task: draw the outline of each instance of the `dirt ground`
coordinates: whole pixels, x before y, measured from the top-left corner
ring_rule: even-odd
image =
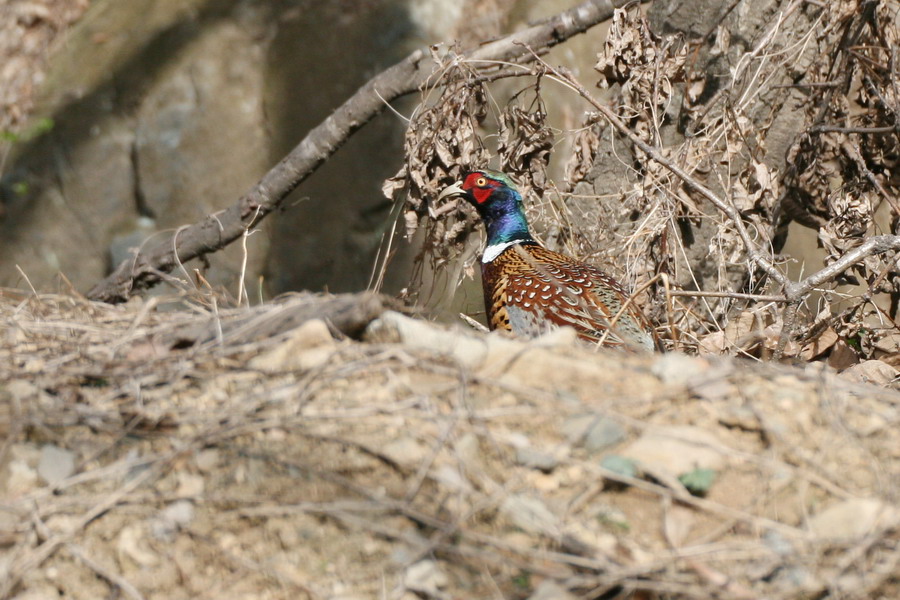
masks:
[[[564,332],[531,344],[445,328],[385,310],[378,299],[367,300],[379,316],[359,335],[369,316],[348,322],[284,316],[316,314],[332,301],[358,302],[354,297],[298,296],[261,307],[226,311],[154,300],[113,307],[72,297],[5,293],[0,304],[0,440],[0,598],[320,598],[347,600],[361,598],[899,598],[900,594],[900,461],[899,394],[890,388],[861,384],[814,363],[801,368],[676,354],[641,357],[580,347]]]

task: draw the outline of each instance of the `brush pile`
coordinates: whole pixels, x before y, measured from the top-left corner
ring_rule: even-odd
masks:
[[[0,304],[0,491],[0,598],[402,598],[626,598],[829,598],[894,598],[900,596],[900,482],[900,394],[815,365],[797,369],[675,354],[639,358],[578,347],[566,331],[535,344],[443,328],[389,310],[378,296],[298,296],[250,309],[215,310],[215,303],[174,304],[160,299],[112,307],[65,295],[4,296]]]
[[[697,0],[713,8],[685,35],[660,35],[656,30],[678,28],[680,11],[655,2],[646,18],[637,4],[616,13],[592,75],[573,73],[534,56],[534,67],[499,63],[492,69],[449,56],[440,75],[449,83],[440,94],[429,87],[408,128],[405,167],[384,187],[387,196],[406,203],[408,232],[423,228],[422,277],[408,288],[411,297],[427,298],[434,280],[462,278],[473,269],[452,270],[455,258],[467,256],[464,243],[474,228],[468,205],[434,206],[435,193],[468,168],[490,166],[507,172],[521,182],[531,220],[548,247],[597,264],[634,288],[653,282],[639,300],[658,323],[670,347],[692,352],[825,361],[839,370],[872,358],[900,365],[900,332],[896,321],[900,299],[896,251],[900,246],[900,57],[900,4],[894,1],[843,0],[832,2],[776,1],[749,6]],[[547,87],[563,85],[570,92],[567,113],[584,115],[579,127],[559,129],[543,98]],[[547,173],[554,169],[566,176],[555,184]]]

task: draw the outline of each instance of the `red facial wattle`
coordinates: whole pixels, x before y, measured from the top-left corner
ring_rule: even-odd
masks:
[[[472,190],[472,193],[475,199],[479,204],[483,204],[490,197],[493,192],[493,188],[477,188],[477,187]]]
[[[475,201],[479,204],[484,204],[489,199],[496,188],[499,187],[499,183],[486,177],[483,173],[477,172],[472,172],[465,180],[462,186],[464,190],[470,192]]]

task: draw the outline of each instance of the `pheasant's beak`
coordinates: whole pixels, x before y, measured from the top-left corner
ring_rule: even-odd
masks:
[[[465,195],[466,193],[462,186],[462,182],[457,182],[446,188],[442,191],[438,197],[438,200],[440,200],[451,197]]]

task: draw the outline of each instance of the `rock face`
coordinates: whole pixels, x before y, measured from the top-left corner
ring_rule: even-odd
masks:
[[[402,138],[407,124],[388,110],[356,133],[339,152],[323,164],[286,202],[291,209],[272,222],[272,251],[265,275],[274,290],[304,289],[342,291],[363,290],[368,283],[374,259],[389,224],[391,205],[381,194],[381,183],[395,172],[402,156]],[[343,4],[331,2],[315,3],[315,8],[287,15],[275,34],[268,59],[267,108],[271,137],[270,158],[273,164],[372,76],[409,53],[417,29],[411,20],[406,1],[368,2],[351,16]],[[408,275],[406,269],[397,269],[397,290]],[[400,104],[400,112],[410,112],[412,104]],[[401,242],[401,250],[409,245]]]
[[[0,286],[25,286],[16,264],[39,290],[53,286],[60,271],[80,290],[95,284],[130,247],[136,247],[155,232],[174,230],[231,205],[330,111],[382,67],[392,63],[409,49],[427,18],[436,18],[428,3],[391,0],[367,2],[351,13],[338,3],[266,2],[259,0],[174,0],[121,2],[98,0],[69,33],[66,45],[53,56],[35,116],[53,119],[50,132],[15,146],[4,167],[0,198]],[[252,290],[261,275],[272,293],[293,289],[357,289],[365,285],[391,209],[381,198],[380,181],[395,169],[404,123],[391,114],[368,127],[296,193],[295,208],[248,239],[245,280]],[[199,268],[207,280],[234,293],[245,255],[238,243],[209,257],[209,264],[187,264],[187,273]]]
[[[71,33],[70,52],[56,55],[38,112],[54,119],[52,131],[20,149],[5,177],[3,199],[7,213],[2,225],[0,285],[21,285],[16,263],[39,289],[51,284],[59,270],[78,288],[86,287],[110,269],[112,247],[138,246],[153,230],[174,229],[226,206],[267,169],[262,93],[264,48],[258,38],[267,14],[243,4],[194,0],[132,3],[97,2]],[[241,265],[239,252],[231,251],[213,258],[205,277],[213,283],[231,282]],[[262,236],[250,238],[248,274],[260,272],[267,244]]]
[[[226,207],[268,169],[267,144],[263,103],[265,50],[253,37],[261,25],[255,16],[248,18],[250,29],[242,27],[240,22],[225,20],[205,26],[196,39],[167,66],[158,83],[146,96],[136,116],[134,145],[132,151],[137,210],[157,221],[158,228],[173,228],[200,220],[207,214]],[[242,253],[236,244],[210,259],[213,267],[206,276],[211,282],[225,284],[239,277]],[[254,235],[249,238],[248,269],[251,280],[261,272],[269,243],[264,235]]]

